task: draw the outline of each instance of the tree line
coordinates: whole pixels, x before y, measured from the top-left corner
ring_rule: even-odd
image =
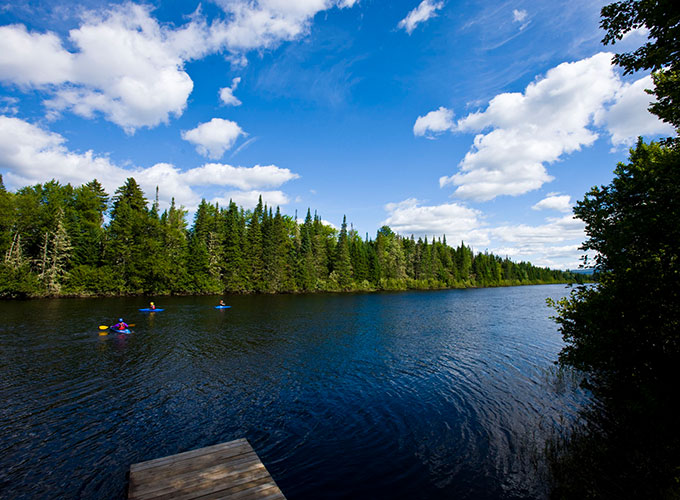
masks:
[[[5,189],[0,177],[0,297],[79,295],[250,293],[426,289],[460,287],[477,287],[582,281],[584,277],[568,272],[537,267],[525,262],[518,263],[487,253],[476,253],[462,242],[456,249],[448,246],[445,239],[403,237],[384,225],[373,239],[363,238],[344,221],[339,231],[323,223],[320,217],[308,210],[303,223],[260,202],[253,210],[245,210],[231,201],[226,208],[203,200],[196,210],[192,227],[187,227],[187,211],[173,202],[167,210],[159,211],[158,197],[150,204],[134,178],[130,178],[110,197],[96,179],[77,188],[54,180],[10,192]]]

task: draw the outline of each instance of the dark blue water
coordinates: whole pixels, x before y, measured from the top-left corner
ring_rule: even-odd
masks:
[[[547,494],[539,451],[553,427],[572,418],[585,396],[573,388],[558,390],[548,373],[562,344],[544,299],[564,296],[569,291],[564,285],[387,294],[225,297],[233,308],[215,311],[216,297],[155,298],[164,313],[138,313],[148,299],[68,299],[0,303],[0,498],[125,498],[129,464],[246,436],[289,500],[328,498],[489,498],[540,498]],[[111,324],[121,316],[135,325],[133,334],[99,336],[98,325]]]

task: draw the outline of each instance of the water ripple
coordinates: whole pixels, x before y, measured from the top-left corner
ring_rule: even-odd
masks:
[[[566,293],[564,286],[390,294],[229,297],[233,309],[215,312],[211,297],[164,298],[165,313],[138,315],[139,298],[43,301],[45,315],[30,314],[35,302],[0,303],[0,311],[6,319],[0,334],[0,380],[4,405],[0,410],[0,489],[7,498],[124,498],[129,464],[244,436],[248,438],[290,500],[310,498],[542,498],[546,491],[532,463],[532,452],[555,424],[573,417],[586,396],[571,386],[556,391],[549,381],[549,369],[562,344],[543,301],[547,295],[557,299]],[[127,320],[136,324],[133,334],[100,336],[96,326],[127,312]]]

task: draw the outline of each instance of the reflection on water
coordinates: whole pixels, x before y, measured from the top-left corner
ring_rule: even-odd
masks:
[[[559,423],[574,416],[585,396],[575,389],[556,391],[545,376],[562,345],[544,298],[560,298],[568,289],[559,286],[388,294],[229,297],[230,310],[214,310],[214,297],[171,297],[155,300],[166,311],[148,314],[138,312],[151,298],[61,300],[0,303],[0,377],[4,404],[0,411],[0,492],[11,498],[55,497],[124,498],[126,489],[126,472],[132,463],[246,436],[288,498],[539,498],[545,495],[545,477],[536,472],[536,450]],[[99,336],[97,327],[121,316],[135,325],[133,334]]]

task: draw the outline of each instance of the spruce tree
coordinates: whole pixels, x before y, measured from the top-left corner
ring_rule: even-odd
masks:
[[[223,268],[223,278],[225,289],[234,292],[242,292],[246,290],[243,248],[244,246],[245,221],[236,204],[230,200],[228,210],[225,216],[225,233],[223,253],[224,257]]]
[[[343,216],[343,220],[336,248],[333,264],[333,269],[337,282],[341,289],[348,289],[352,283],[352,272],[347,227],[346,216]]]
[[[264,275],[263,248],[262,228],[263,210],[262,198],[260,195],[258,203],[254,210],[251,214],[248,222],[247,237],[247,266],[249,273],[249,281],[248,286],[249,290],[260,292],[264,291],[265,287],[263,273]]]

